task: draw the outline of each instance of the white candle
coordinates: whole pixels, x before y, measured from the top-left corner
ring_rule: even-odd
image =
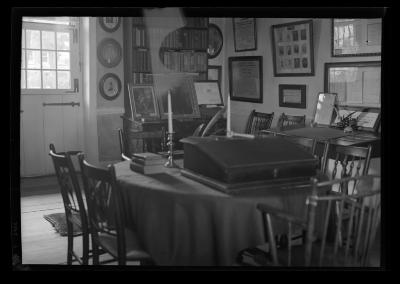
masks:
[[[168,132],[171,133],[173,132],[172,115],[172,111],[171,96],[170,91],[168,91]]]
[[[231,118],[230,101],[230,96],[228,93],[227,100],[227,135],[230,136],[231,130]]]

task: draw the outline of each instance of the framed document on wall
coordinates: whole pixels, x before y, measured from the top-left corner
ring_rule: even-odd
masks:
[[[235,52],[255,50],[257,49],[256,22],[256,18],[233,18],[232,20],[233,22],[234,40]]]
[[[273,59],[274,76],[313,76],[314,74],[313,26],[313,20],[306,20],[308,21],[303,21],[281,24],[272,26]]]
[[[306,85],[292,85],[280,84],[279,87],[279,106],[281,107],[302,108],[306,108]]]
[[[229,89],[231,100],[261,103],[263,102],[262,74],[262,56],[245,56],[241,57],[229,57]]]
[[[213,81],[209,80],[207,81],[198,81],[194,82],[194,86],[199,106],[200,105],[222,105],[223,103],[222,96],[220,91],[220,87],[218,81]]]

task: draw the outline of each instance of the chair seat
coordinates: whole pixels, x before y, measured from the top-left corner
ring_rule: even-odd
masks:
[[[142,247],[139,242],[137,235],[132,231],[128,229],[125,229],[126,251],[126,258],[129,260],[151,260],[150,256]],[[99,236],[99,242],[102,247],[109,253],[114,257],[117,258],[118,256],[117,237],[108,234],[100,233]]]

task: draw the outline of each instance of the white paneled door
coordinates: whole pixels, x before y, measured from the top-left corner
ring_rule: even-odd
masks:
[[[81,96],[77,93],[72,94],[52,95],[31,95],[29,94],[21,96],[21,139],[20,143],[21,177],[48,175],[54,174],[54,167],[49,156],[49,144],[54,143],[57,152],[76,150],[83,150],[83,120]]]

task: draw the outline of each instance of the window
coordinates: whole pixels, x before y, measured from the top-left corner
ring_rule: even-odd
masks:
[[[79,64],[78,39],[77,30],[77,21],[69,20],[69,17],[23,17],[22,40],[21,77],[21,94],[56,94],[78,92]]]

